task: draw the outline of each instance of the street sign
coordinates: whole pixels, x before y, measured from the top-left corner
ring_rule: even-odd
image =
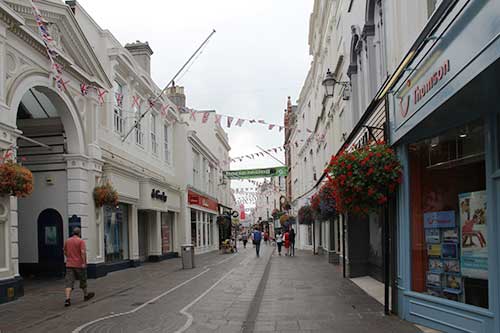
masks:
[[[260,169],[233,170],[228,171],[224,171],[224,176],[230,179],[243,179],[262,178],[271,177],[288,176],[288,167],[283,166],[281,167],[275,167]]]

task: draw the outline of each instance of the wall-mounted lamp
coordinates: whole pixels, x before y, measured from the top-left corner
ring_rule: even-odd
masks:
[[[337,81],[333,74],[330,71],[330,69],[328,69],[325,76],[324,81],[323,79],[322,84],[325,88],[325,93],[326,91],[325,97],[333,97],[334,93],[335,85],[341,85],[345,87],[349,87],[350,83],[346,81]]]

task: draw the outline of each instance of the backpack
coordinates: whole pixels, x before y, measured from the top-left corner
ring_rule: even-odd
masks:
[[[253,234],[253,240],[258,242],[261,241],[262,237],[261,232],[259,231],[254,231]]]

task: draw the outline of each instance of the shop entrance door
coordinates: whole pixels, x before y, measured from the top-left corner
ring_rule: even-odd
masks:
[[[140,261],[145,261],[147,260],[148,250],[148,213],[144,211],[142,211],[138,213],[138,233],[139,253],[139,257]]]
[[[40,273],[49,274],[62,275],[64,271],[63,233],[63,221],[61,216],[57,210],[53,209],[46,209],[41,212],[38,218],[38,249]]]

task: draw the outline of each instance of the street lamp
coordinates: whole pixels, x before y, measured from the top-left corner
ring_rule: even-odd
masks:
[[[345,87],[349,86],[349,82],[345,81],[337,81],[330,69],[328,69],[325,76],[324,81],[323,79],[322,84],[325,88],[325,92],[326,91],[325,97],[333,97],[334,95],[334,89],[336,84],[339,84]]]

